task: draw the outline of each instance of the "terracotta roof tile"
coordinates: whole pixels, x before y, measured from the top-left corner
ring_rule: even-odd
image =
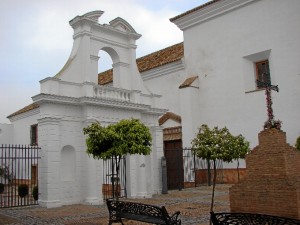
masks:
[[[21,114],[39,107],[39,105],[35,103],[33,103],[23,108],[8,116],[6,117],[9,118],[10,118],[17,115]]]
[[[145,56],[137,59],[137,65],[140,72],[142,72],[164,65],[173,62],[177,61],[183,58],[184,51],[183,44],[184,43],[180,43],[175,45],[174,45],[158,51]]]
[[[177,61],[182,59],[184,55],[184,48],[183,43],[179,43],[174,45],[158,51],[137,59],[136,61],[139,72],[143,72],[170,63]],[[113,81],[113,73],[112,69],[106,71],[98,74],[98,81],[100,85],[104,85],[109,83]]]
[[[172,22],[175,21],[175,20],[185,16],[194,12],[198,10],[206,7],[219,1],[222,1],[220,0],[214,0],[210,1],[197,7],[187,11],[179,15],[172,18],[170,18],[171,23]]]
[[[111,69],[109,70],[108,70],[99,74],[98,77],[98,84],[103,85],[107,84],[112,82],[113,76],[113,70]]]
[[[193,76],[195,77],[190,77],[185,80],[179,87],[179,89],[187,87],[190,87],[194,81],[199,77],[197,76]]]

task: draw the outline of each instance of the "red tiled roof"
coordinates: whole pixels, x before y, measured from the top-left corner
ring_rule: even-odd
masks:
[[[177,61],[182,59],[184,55],[184,48],[183,43],[179,43],[174,45],[158,51],[137,59],[136,61],[139,72],[143,72],[170,63]],[[112,69],[106,71],[98,74],[98,82],[100,85],[104,85],[109,83],[113,81],[113,73]]]
[[[39,107],[39,105],[35,103],[33,103],[23,108],[8,116],[6,117],[9,118],[10,118],[17,115],[21,114]]]
[[[98,84],[103,85],[107,84],[112,82],[113,78],[113,70],[111,69],[109,70],[108,70],[104,72],[98,74]]]
[[[210,1],[197,7],[187,11],[179,15],[172,18],[170,18],[171,23],[172,22],[175,21],[175,20],[185,16],[194,12],[198,10],[206,7],[219,1],[222,1],[220,0],[214,0]]]

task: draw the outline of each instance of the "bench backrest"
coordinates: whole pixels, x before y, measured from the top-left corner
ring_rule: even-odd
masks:
[[[169,218],[167,211],[164,206],[160,207],[152,205],[148,205],[140,203],[123,201],[118,201],[109,199],[108,201],[107,199],[107,204],[109,212],[113,212],[117,214],[120,213],[128,213],[137,215],[150,216],[157,218],[160,218],[165,220]]]
[[[211,217],[213,225],[246,225],[250,224],[271,225],[300,225],[300,220],[293,219],[275,216],[261,214],[241,213],[217,213],[211,212]]]

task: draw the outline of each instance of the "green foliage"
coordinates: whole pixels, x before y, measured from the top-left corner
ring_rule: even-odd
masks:
[[[0,164],[0,177],[2,177],[10,182],[13,180],[13,176],[11,172],[9,171],[9,167],[7,166],[1,166]]]
[[[0,183],[0,193],[1,195],[4,191],[4,184],[2,183]]]
[[[221,129],[217,127],[211,129],[205,124],[200,127],[197,135],[192,141],[192,149],[195,155],[200,158],[210,160],[214,160],[214,161],[218,159],[227,162],[231,162],[233,159],[244,158],[249,151],[249,144],[242,135],[233,136],[226,127]]]
[[[231,150],[233,155],[233,159],[244,159],[245,157],[249,152],[250,150],[249,143],[240,133],[240,135],[232,137],[231,146],[232,144],[232,148]]]
[[[24,184],[20,184],[18,187],[18,193],[21,198],[22,198],[28,195],[29,191],[29,189],[28,185]]]
[[[244,158],[247,153],[248,153],[249,149],[249,144],[242,135],[233,136],[226,127],[221,129],[217,127],[211,129],[205,124],[200,127],[197,135],[192,141],[192,150],[195,155],[200,158],[213,161],[214,174],[212,194],[211,207],[210,211],[213,211],[214,203],[214,196],[216,181],[216,175],[217,177],[216,168],[216,160],[222,160],[226,162],[230,162],[235,159]]]
[[[32,190],[32,195],[35,201],[39,200],[38,199],[38,186],[34,186]]]
[[[296,150],[297,148],[300,152],[300,136],[299,136],[296,141],[295,148],[296,146]]]
[[[98,122],[94,123],[87,127],[83,129],[85,135],[87,135],[86,143],[87,145],[87,153],[92,156],[96,159],[106,159],[117,156],[119,157],[128,154],[138,154],[149,155],[151,151],[151,135],[148,127],[147,127],[137,119],[124,119],[115,124],[110,125],[106,127],[101,126]]]

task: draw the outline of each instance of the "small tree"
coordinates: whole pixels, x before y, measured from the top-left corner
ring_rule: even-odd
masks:
[[[120,163],[121,158],[128,154],[132,154],[149,155],[151,151],[151,136],[149,128],[147,127],[137,119],[124,119],[115,124],[110,125],[106,127],[101,126],[99,122],[93,123],[87,127],[83,129],[84,132],[87,136],[86,142],[87,146],[87,153],[96,159],[113,159],[113,165],[116,169],[117,183],[118,188]],[[114,198],[114,178],[112,179],[113,193]],[[118,199],[118,193],[117,196]]]
[[[21,204],[23,204],[23,198],[27,196],[29,192],[29,186],[26,184],[20,184],[18,187],[18,194],[21,199]]]
[[[239,159],[245,159],[246,154],[247,155],[250,150],[249,145],[249,143],[241,134],[235,137],[233,136],[232,144],[233,150],[232,148],[233,154],[233,159],[237,160],[237,166],[238,182],[240,181],[239,166]]]
[[[38,186],[34,186],[32,190],[32,195],[35,201],[37,201],[39,196],[37,195],[39,195],[38,190]]]
[[[197,157],[207,160],[212,160],[213,162],[214,177],[213,178],[213,186],[211,204],[211,211],[213,211],[214,201],[215,188],[216,184],[216,160],[222,160],[226,162],[230,162],[235,159],[239,156],[244,156],[243,152],[247,149],[249,149],[249,145],[244,139],[241,135],[234,137],[229,131],[226,127],[221,129],[217,127],[211,129],[205,124],[200,127],[197,135],[192,141],[192,150]]]
[[[1,195],[4,191],[4,187],[5,187],[3,183],[0,183],[0,193]]]
[[[299,136],[296,141],[295,148],[296,146],[296,149],[300,151],[300,136]]]

